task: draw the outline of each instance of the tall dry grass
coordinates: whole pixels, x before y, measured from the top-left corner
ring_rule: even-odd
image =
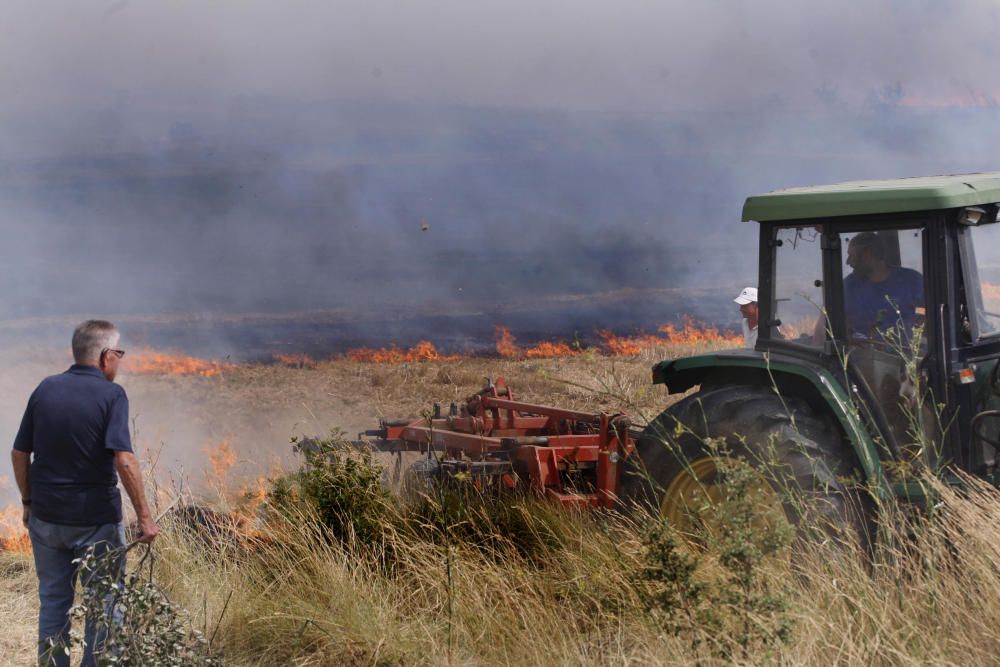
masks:
[[[231,665],[525,665],[728,664],[716,649],[730,639],[696,627],[677,635],[664,628],[642,601],[648,562],[644,538],[654,518],[572,514],[524,498],[512,500],[521,534],[511,534],[511,523],[480,521],[477,528],[490,539],[457,539],[462,527],[449,531],[431,524],[388,522],[381,541],[363,545],[339,540],[308,511],[254,526],[254,539],[206,539],[186,521],[167,523],[153,550],[153,579],[189,613],[189,622],[212,640],[212,648]],[[793,626],[788,642],[739,657],[746,664],[996,665],[1000,651],[995,625],[1000,616],[1000,491],[970,478],[962,492],[934,484],[940,500],[931,516],[915,518],[904,507],[886,507],[874,554],[823,545],[799,545],[790,568],[778,566],[767,574],[780,585]],[[663,352],[633,361],[573,359],[556,362],[504,362],[504,370],[524,396],[537,401],[652,414],[665,405],[664,397],[648,387],[648,368]],[[463,396],[476,388],[487,362],[466,361],[406,366],[407,389],[397,384],[399,368],[354,364],[332,371],[344,377],[332,381],[322,370],[250,369],[227,385],[226,401],[239,402],[240,383],[269,396],[281,382],[308,382],[338,392],[362,382],[362,394],[380,396],[381,407],[408,407],[418,394],[442,401],[448,396],[428,395],[429,388]],[[5,554],[0,559],[0,664],[31,664],[37,591],[29,555]],[[407,514],[410,506],[393,496],[392,511]],[[539,537],[526,550],[524,530]]]
[[[663,629],[642,603],[643,572],[647,564],[643,535],[651,520],[572,514],[524,499],[525,525],[551,536],[548,547],[525,556],[510,536],[499,532],[488,548],[452,540],[428,527],[426,534],[392,528],[382,543],[363,548],[344,547],[309,515],[264,530],[261,544],[253,551],[233,545],[208,549],[186,530],[169,529],[158,546],[156,579],[192,612],[192,622],[213,637],[213,646],[232,665],[439,664],[595,665],[725,663],[713,649],[728,639],[697,630],[677,636]],[[746,664],[993,665],[1000,654],[996,622],[1000,615],[1000,491],[971,478],[962,492],[935,484],[941,502],[932,516],[916,519],[901,508],[887,508],[874,554],[820,545],[798,546],[791,570],[777,569],[769,574],[781,580],[793,628],[787,644],[745,656]],[[384,566],[389,550],[393,567]]]

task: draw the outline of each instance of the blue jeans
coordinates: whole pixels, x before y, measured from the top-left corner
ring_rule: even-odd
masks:
[[[39,599],[40,603],[38,641],[39,664],[49,667],[69,667],[68,653],[70,621],[69,610],[73,604],[78,567],[72,560],[82,557],[92,544],[98,556],[124,546],[124,527],[121,523],[90,526],[77,526],[54,524],[29,516],[29,532],[39,584]],[[88,618],[84,635],[85,647],[81,667],[94,666],[94,650],[103,639]],[[111,564],[120,578],[124,571],[125,555],[123,549]],[[84,587],[88,584],[86,573],[83,580]]]

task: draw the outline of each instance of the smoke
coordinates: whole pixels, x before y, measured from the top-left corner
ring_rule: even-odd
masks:
[[[4,2],[0,23],[5,26],[3,87],[15,86],[19,95],[9,104],[35,109],[39,103],[93,104],[123,95],[161,105],[204,109],[210,102],[244,94],[263,94],[292,99],[381,98],[505,106],[633,111],[703,110],[777,97],[799,104],[810,102],[817,88],[835,92],[848,101],[863,101],[871,91],[900,82],[909,95],[938,99],[994,94],[997,10],[988,0],[943,2],[886,0],[842,5],[807,0],[792,7],[778,0],[749,3],[725,0],[698,3],[582,0],[514,1],[424,0],[420,2],[311,0],[277,3],[261,0],[180,1],[168,3],[134,0],[85,3],[60,2],[41,8],[27,0]]]
[[[4,3],[0,10],[0,90],[0,229],[2,233],[0,318],[76,313],[271,312],[339,308],[391,309],[402,304],[507,304],[547,295],[636,287],[739,287],[755,276],[755,225],[737,222],[744,196],[773,188],[837,180],[990,169],[997,132],[996,10],[990,2],[877,2],[848,7],[826,3],[743,2],[657,3],[642,1],[469,2],[460,0],[278,3],[247,0],[107,3]]]

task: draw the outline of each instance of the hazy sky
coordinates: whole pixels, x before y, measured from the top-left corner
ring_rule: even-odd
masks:
[[[743,197],[762,190],[827,181],[995,169],[1000,93],[996,3],[906,0],[855,3],[707,0],[702,2],[466,0],[393,1],[126,0],[45,2],[8,0],[0,4],[0,234],[0,281],[9,286],[0,317],[59,312],[292,309],[407,299],[448,300],[476,279],[477,268],[491,255],[516,285],[550,284],[552,291],[582,291],[627,285],[726,285],[753,277],[754,227],[737,223]],[[599,257],[603,250],[635,264],[631,273]]]
[[[8,0],[0,8],[0,80],[5,106],[29,110],[52,104],[101,104],[123,94],[152,103],[194,107],[238,94],[266,94],[292,98],[365,97],[539,107],[656,111],[754,106],[772,97],[808,107],[820,95],[858,105],[884,87],[902,86],[904,102],[935,105],[993,100],[999,93],[997,4],[988,0],[887,0],[873,2],[757,1],[654,2],[646,0],[422,0],[308,1],[214,0],[98,0],[47,2]]]

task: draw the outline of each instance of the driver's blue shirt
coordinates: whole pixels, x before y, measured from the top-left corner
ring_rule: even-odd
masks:
[[[881,336],[894,327],[902,327],[902,331],[909,337],[916,322],[916,309],[923,304],[923,283],[921,274],[909,268],[895,267],[884,281],[875,283],[852,273],[844,279],[844,303],[849,335],[869,338]]]

